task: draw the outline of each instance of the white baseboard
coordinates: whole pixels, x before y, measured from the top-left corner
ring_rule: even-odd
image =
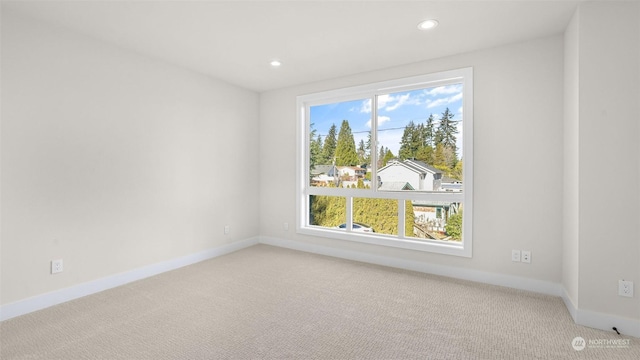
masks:
[[[307,252],[368,263],[437,275],[530,291],[556,296],[561,296],[571,316],[576,324],[607,331],[611,331],[614,326],[624,335],[640,337],[640,321],[576,308],[561,284],[532,279],[448,266],[431,264],[329,247],[270,237],[254,237],[197,253],[136,269],[123,273],[62,289],[0,306],[0,322],[9,319],[32,312],[139,280],[206,260],[228,254],[260,243]]]
[[[614,326],[625,336],[640,337],[640,321],[634,319],[624,318],[609,314],[605,314],[576,308],[561,284],[538,280],[508,275],[485,272],[469,269],[430,264],[420,262],[358,252],[270,237],[260,237],[259,243],[351,260],[437,275],[524,290],[561,297],[571,316],[576,324],[607,331],[611,331]]]
[[[602,330],[607,331],[611,331],[614,326],[623,335],[636,337],[640,338],[640,321],[635,319],[625,318],[610,314],[606,314],[577,308],[566,292],[566,289],[563,288],[562,297],[567,308],[573,319],[576,324]]]
[[[224,255],[258,244],[259,239],[256,237],[235,242],[193,254],[136,269],[130,271],[81,284],[25,299],[12,303],[0,306],[0,321],[2,321],[62,303],[109,289],[169,271],[206,260]]]
[[[471,269],[432,264],[390,257],[334,248],[295,241],[261,236],[259,242],[264,244],[346,259],[425,273],[501,286],[556,296],[561,296],[561,284],[509,275],[485,272]]]
[[[570,297],[569,297],[568,293],[564,287],[562,287],[562,292],[561,296],[567,309],[569,312],[573,320],[577,323],[577,308]]]

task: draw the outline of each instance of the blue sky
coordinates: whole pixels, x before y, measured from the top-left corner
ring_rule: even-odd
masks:
[[[462,83],[449,85],[387,94],[378,96],[378,141],[380,145],[390,148],[394,155],[398,155],[401,138],[405,127],[411,120],[416,124],[425,123],[430,114],[434,116],[436,128],[441,115],[447,107],[454,113],[454,120],[462,120]],[[348,120],[357,146],[361,139],[366,141],[368,133],[371,129],[371,101],[366,99],[315,106],[311,107],[311,122],[316,132],[324,138],[332,124],[337,125],[336,133],[338,133],[343,119]],[[458,157],[462,159],[462,122],[459,122],[457,135]]]

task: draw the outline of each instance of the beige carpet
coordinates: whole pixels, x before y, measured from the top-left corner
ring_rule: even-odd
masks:
[[[321,256],[262,245],[258,245],[241,251],[0,323],[0,358],[7,359],[397,359],[640,359],[640,340],[575,325],[560,298]],[[570,342],[578,335],[586,340],[629,339],[627,347],[597,348],[593,344],[580,351],[575,351]]]

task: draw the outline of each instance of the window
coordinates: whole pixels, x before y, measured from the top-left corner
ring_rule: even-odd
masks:
[[[297,97],[298,117],[298,158],[297,231],[306,234],[418,250],[470,257],[472,232],[473,145],[472,68],[466,68],[438,73],[301,96]]]

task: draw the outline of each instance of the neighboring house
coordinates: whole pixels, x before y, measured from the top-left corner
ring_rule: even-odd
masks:
[[[439,170],[423,162],[415,160],[408,160],[401,161],[394,159],[378,171],[382,184],[386,182],[408,182],[414,190],[425,191],[439,191],[441,187],[442,172]]]
[[[333,173],[333,170],[334,166],[332,165],[315,165],[311,170],[311,175],[312,177],[317,176],[324,174],[328,175]]]
[[[332,182],[332,183],[336,184],[340,182],[347,186],[355,185],[359,179],[364,179],[368,169],[354,166],[345,166],[323,165],[316,165],[310,172],[313,184],[316,186],[325,186]]]
[[[387,165],[379,170],[380,180],[379,190],[386,191],[416,190],[425,191],[439,191],[462,192],[462,182],[442,175],[441,171],[423,162],[415,160],[406,160],[402,161],[393,159]],[[444,226],[450,215],[458,213],[460,204],[446,201],[412,201],[416,218],[416,224],[414,230],[424,235],[431,231],[444,231]]]
[[[335,183],[336,179],[335,174],[339,172],[334,165],[315,165],[313,169],[312,168],[310,172],[311,178],[311,184],[314,186],[327,186],[331,183]]]
[[[355,181],[358,179],[363,179],[365,176],[367,170],[364,168],[352,166],[338,166],[337,168],[340,176],[342,177],[340,178],[349,178],[347,179],[351,181]]]
[[[461,192],[462,190],[462,181],[444,176],[443,175],[441,182],[441,190],[445,191],[454,192]]]

